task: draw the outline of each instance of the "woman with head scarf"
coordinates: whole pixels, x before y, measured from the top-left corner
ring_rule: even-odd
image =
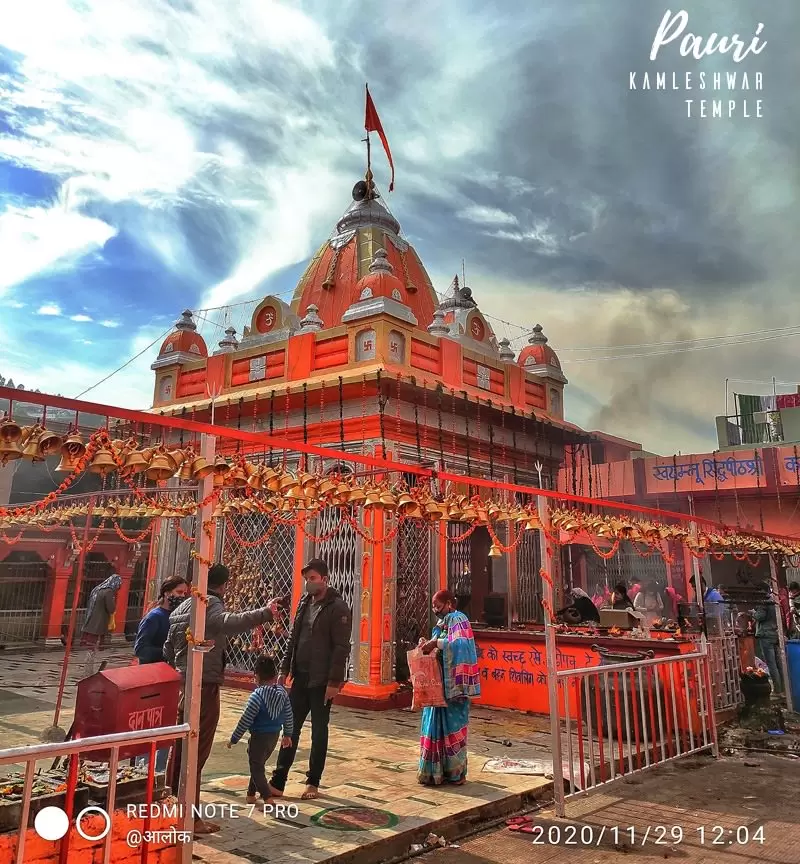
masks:
[[[85,622],[82,629],[81,646],[88,648],[85,667],[87,677],[94,674],[97,651],[102,645],[109,631],[114,629],[115,624],[114,615],[116,609],[117,595],[122,583],[121,576],[113,574],[93,590],[90,595],[87,607]]]
[[[480,697],[480,681],[474,636],[468,617],[457,610],[456,596],[446,590],[441,590],[432,597],[432,607],[437,620],[430,641],[420,640],[419,646],[423,653],[428,654],[438,649],[443,678],[445,707],[424,707],[422,714],[418,783],[425,785],[462,785],[467,779],[467,742],[470,706],[470,699]]]

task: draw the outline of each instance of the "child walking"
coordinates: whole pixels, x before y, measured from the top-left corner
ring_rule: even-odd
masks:
[[[251,695],[227,746],[231,747],[239,742],[246,732],[251,732],[248,747],[250,778],[247,794],[247,804],[256,804],[256,792],[266,804],[271,802],[270,788],[265,771],[266,763],[276,747],[282,729],[281,748],[291,747],[293,728],[293,714],[288,693],[283,687],[277,684],[277,666],[273,657],[265,655],[258,659],[255,670],[258,687]]]

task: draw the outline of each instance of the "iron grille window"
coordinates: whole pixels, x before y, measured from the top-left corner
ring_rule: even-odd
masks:
[[[518,622],[523,623],[543,623],[543,616],[541,578],[539,574],[541,563],[539,536],[539,531],[525,531],[516,551],[517,577],[517,593],[516,602]]]

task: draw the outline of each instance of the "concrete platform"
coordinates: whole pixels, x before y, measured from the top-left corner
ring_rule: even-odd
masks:
[[[300,802],[307,762],[309,730],[304,733],[284,803],[297,805],[297,816],[290,819],[265,818],[259,810],[251,815],[244,797],[248,779],[245,742],[228,751],[225,746],[246,702],[246,692],[224,689],[220,722],[212,754],[203,776],[201,801],[234,809],[240,818],[221,818],[222,831],[194,844],[193,859],[206,864],[295,864],[300,861],[334,861],[338,864],[362,864],[393,859],[433,832],[452,840],[488,819],[509,815],[537,800],[552,799],[552,782],[543,777],[484,772],[486,761],[500,757],[546,759],[551,755],[547,718],[474,707],[470,725],[469,777],[464,787],[422,787],[417,782],[419,715],[407,710],[376,712],[333,707],[329,752],[320,800]],[[0,664],[0,688],[9,698],[0,705],[0,737],[8,748],[35,742],[52,721],[61,657],[60,652],[41,652],[36,655],[15,655],[10,663]],[[346,806],[390,812],[394,825],[362,831],[330,830],[313,821],[325,809]],[[70,675],[61,727],[69,727],[82,654],[78,654],[75,675]],[[104,656],[113,666],[130,662],[129,653],[114,651]]]

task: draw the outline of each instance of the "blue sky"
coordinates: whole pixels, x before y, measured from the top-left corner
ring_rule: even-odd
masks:
[[[368,80],[396,159],[396,191],[387,200],[442,293],[466,258],[467,281],[498,332],[519,349],[532,325],[541,321],[571,380],[566,403],[570,420],[638,440],[663,453],[711,448],[714,441],[713,415],[723,411],[724,378],[794,381],[799,332],[693,352],[654,349],[651,343],[693,343],[710,337],[800,324],[795,283],[800,257],[796,148],[800,114],[797,91],[800,14],[795,0],[772,0],[755,11],[749,0],[710,0],[691,15],[692,30],[751,33],[762,19],[768,44],[762,56],[742,66],[764,73],[764,119],[693,121],[684,117],[683,94],[629,92],[628,72],[652,70],[648,50],[665,8],[655,0],[548,0],[523,9],[515,0],[416,0],[390,5],[364,0],[277,2],[270,0],[31,0],[3,19],[0,52],[0,374],[31,387],[76,396],[162,336],[185,307],[202,311],[202,331],[212,347],[230,322],[240,331],[254,302],[267,293],[290,294],[304,263],[331,231],[363,169],[363,83]],[[144,408],[151,399],[153,348],[89,394],[99,401]],[[665,48],[657,69],[668,72],[734,69],[728,59],[684,60]],[[376,141],[375,174],[383,189],[389,179]],[[768,390],[768,385],[740,385],[731,389]]]

